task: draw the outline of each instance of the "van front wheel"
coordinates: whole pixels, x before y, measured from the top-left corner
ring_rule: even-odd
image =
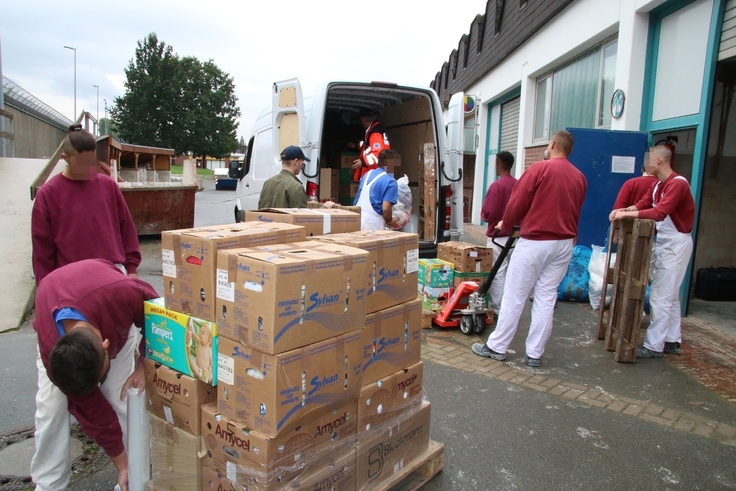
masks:
[[[235,222],[237,223],[244,222],[245,220],[245,210],[240,210],[239,211],[237,207],[234,208]]]

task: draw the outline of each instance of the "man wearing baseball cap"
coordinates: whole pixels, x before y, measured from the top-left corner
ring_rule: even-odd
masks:
[[[288,146],[281,152],[282,169],[280,173],[268,179],[264,184],[260,195],[258,208],[307,208],[306,195],[302,182],[296,177],[303,170],[304,162],[310,162],[299,146]]]

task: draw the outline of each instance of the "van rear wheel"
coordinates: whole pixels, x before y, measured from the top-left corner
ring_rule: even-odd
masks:
[[[245,210],[240,210],[236,207],[235,206],[234,211],[235,223],[245,222]]]

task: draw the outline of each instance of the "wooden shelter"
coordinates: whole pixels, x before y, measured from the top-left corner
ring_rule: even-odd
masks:
[[[124,169],[137,170],[140,168],[145,168],[152,171],[170,171],[171,167],[171,158],[175,156],[175,151],[172,149],[128,144],[120,142],[110,135],[104,135],[97,140],[97,159],[110,165],[113,160],[115,161],[117,170]]]

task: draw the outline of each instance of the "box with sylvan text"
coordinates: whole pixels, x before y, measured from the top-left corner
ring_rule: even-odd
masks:
[[[219,253],[217,271],[217,314],[218,329],[222,335],[264,352],[272,354],[284,352],[363,328],[365,313],[365,271],[368,253],[360,249],[341,246],[331,250],[320,248],[318,242],[307,241],[295,243],[270,245],[256,248],[223,250]]]
[[[365,250],[369,253],[366,281],[367,281],[367,296],[366,313],[372,313],[416,298],[418,279],[418,263],[419,259],[418,238],[417,234],[385,230],[387,231],[361,231],[357,232],[313,237],[308,240],[326,242],[358,248]]]
[[[163,298],[149,300],[144,302],[145,329],[145,341],[146,357],[196,379],[214,386],[218,383],[217,370],[218,336],[217,325],[213,322],[203,320],[190,315],[167,309],[163,304]]]
[[[422,308],[421,301],[416,298],[409,302],[366,315],[365,326],[363,330],[363,356],[362,379],[365,385],[420,361],[421,355],[422,330],[421,325]]]
[[[253,211],[246,211],[245,221],[275,222],[288,223],[305,227],[307,236],[321,235],[356,231],[360,230],[360,215],[343,209],[321,208],[316,209],[304,208],[269,208]]]
[[[171,310],[191,315],[204,320],[215,321],[215,287],[217,252],[224,249],[299,241],[305,239],[305,229],[294,225],[279,223],[246,222],[234,224],[188,229],[165,231],[161,233],[162,255],[162,270],[164,286],[164,295],[166,306]]]
[[[276,436],[307,421],[314,419],[358,398],[361,385],[361,330],[349,333],[287,352],[273,355],[262,352],[225,337],[221,338],[218,359],[219,371],[218,412],[266,436]]]

